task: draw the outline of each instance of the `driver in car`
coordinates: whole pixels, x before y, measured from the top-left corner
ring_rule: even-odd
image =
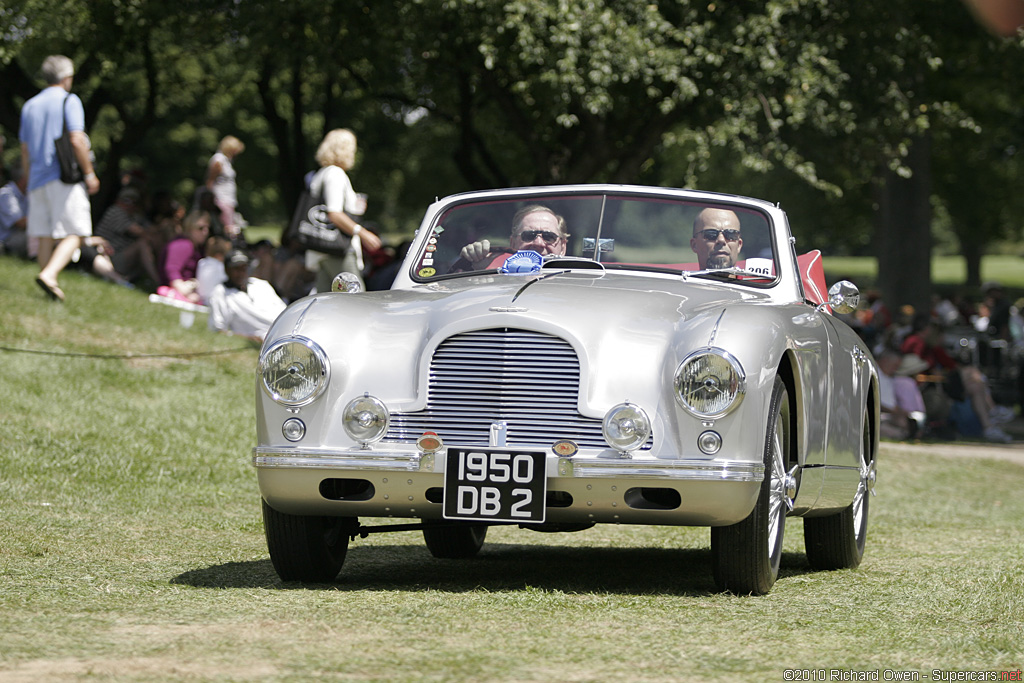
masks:
[[[490,240],[484,239],[467,245],[460,251],[460,257],[470,264],[472,270],[491,268],[500,266],[510,253],[523,250],[534,251],[544,257],[565,255],[568,236],[565,219],[543,205],[529,205],[519,210],[513,218],[509,248],[492,251]]]
[[[715,208],[706,208],[699,213],[694,221],[693,234],[690,243],[692,250],[697,254],[700,267],[704,269],[720,269],[735,266],[743,244],[738,216],[733,211]]]

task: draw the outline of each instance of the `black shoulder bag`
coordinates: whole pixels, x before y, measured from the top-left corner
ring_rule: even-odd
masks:
[[[328,217],[326,208],[321,197],[314,196],[307,186],[302,193],[288,229],[290,240],[305,249],[324,253],[334,256],[345,256],[350,248],[351,236],[344,233],[331,223]]]
[[[60,181],[66,184],[75,184],[81,182],[84,177],[77,161],[67,125],[66,116],[66,103],[70,93],[64,99],[62,107],[63,131],[61,136],[55,139],[56,154],[60,168]]]

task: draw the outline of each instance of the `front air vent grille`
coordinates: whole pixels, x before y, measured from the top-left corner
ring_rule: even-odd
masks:
[[[425,431],[434,431],[449,445],[487,447],[492,423],[506,422],[508,446],[549,448],[558,439],[572,439],[582,448],[608,448],[602,436],[600,419],[584,417],[577,411],[580,376],[580,361],[571,345],[558,337],[537,332],[502,328],[469,332],[453,336],[440,344],[431,360],[426,410],[413,413],[394,413],[385,442],[412,443]]]

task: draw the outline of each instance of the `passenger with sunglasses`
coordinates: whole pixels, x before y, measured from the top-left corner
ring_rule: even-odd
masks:
[[[735,266],[743,244],[738,216],[733,211],[714,208],[706,208],[699,213],[694,222],[693,231],[690,246],[697,255],[700,267],[706,269],[720,269]]]
[[[509,249],[492,250],[490,241],[485,239],[467,245],[460,251],[461,258],[451,272],[499,267],[510,254],[523,250],[534,251],[544,257],[565,255],[568,235],[564,218],[557,215],[548,208],[541,205],[529,205],[519,210],[513,218]],[[460,267],[467,261],[471,267]]]

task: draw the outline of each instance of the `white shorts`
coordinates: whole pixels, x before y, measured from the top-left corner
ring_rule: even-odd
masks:
[[[75,235],[84,237],[92,234],[91,210],[88,193],[83,182],[70,185],[57,181],[50,182],[29,192],[26,234],[30,237],[51,237],[58,240],[68,236]]]

